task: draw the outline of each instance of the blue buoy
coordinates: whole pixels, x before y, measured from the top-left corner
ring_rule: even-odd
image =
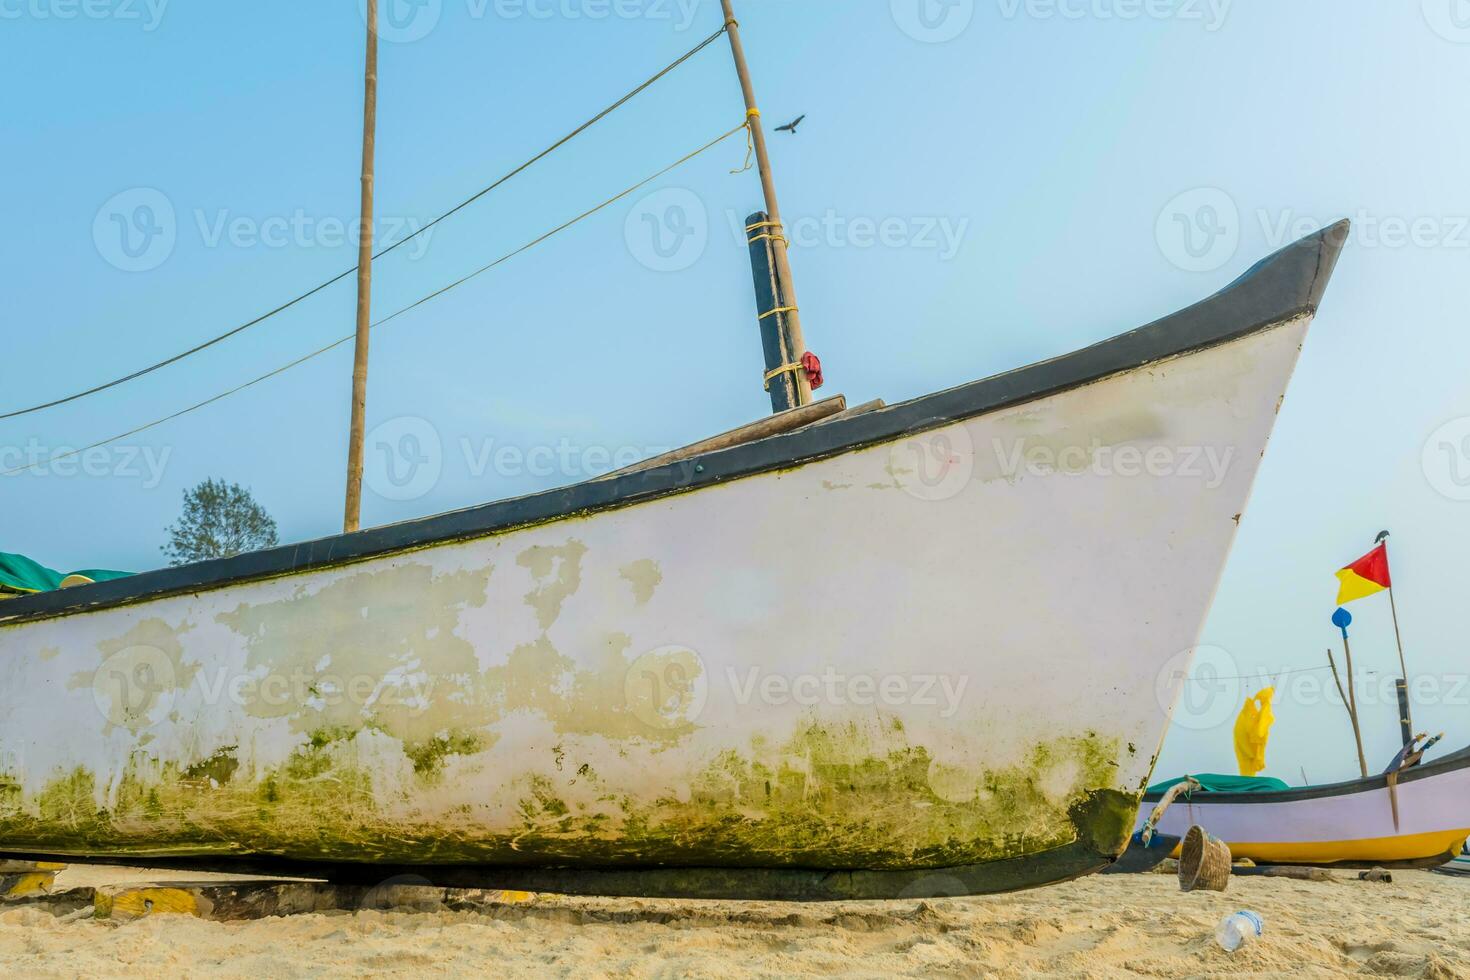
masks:
[[[1347,627],[1352,623],[1352,615],[1344,608],[1339,607],[1333,614],[1331,620],[1334,626],[1338,627],[1346,637]]]

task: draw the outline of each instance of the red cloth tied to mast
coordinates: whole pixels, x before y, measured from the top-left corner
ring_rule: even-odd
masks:
[[[810,388],[814,390],[820,389],[824,383],[823,371],[820,359],[815,353],[808,351],[801,357],[801,364],[808,377]]]

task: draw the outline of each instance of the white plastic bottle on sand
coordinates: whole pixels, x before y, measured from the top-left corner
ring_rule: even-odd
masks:
[[[1239,911],[1224,918],[1216,929],[1216,937],[1220,946],[1228,952],[1234,952],[1248,943],[1260,937],[1263,932],[1263,921],[1259,914],[1251,911]]]

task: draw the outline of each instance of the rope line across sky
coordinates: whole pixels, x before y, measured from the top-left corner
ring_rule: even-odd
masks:
[[[1227,676],[1203,677],[1185,677],[1186,682],[1198,684],[1259,679],[1264,681],[1288,675],[1333,670],[1332,665],[1320,665],[1322,666],[1296,668],[1281,670],[1263,670],[1252,673]],[[1371,675],[1378,674],[1378,670],[1367,670],[1362,673]]]
[[[729,27],[723,26],[680,57],[564,136],[473,195],[398,241],[384,248],[372,257],[376,261],[422,235],[445,220],[492,192],[570,142],[628,103],[698,54],[724,34]],[[129,374],[78,392],[25,408],[0,413],[0,421],[27,415],[74,402],[141,378],[213,347],[287,310],[356,273],[358,265],[349,269],[259,316],[180,353]],[[250,386],[246,385],[217,397],[213,401]],[[279,373],[302,362],[296,361],[273,373]],[[180,415],[209,403],[205,402],[184,411]],[[315,353],[322,353],[338,345],[334,344]],[[166,420],[161,420],[143,428],[149,428]],[[255,380],[260,382],[273,374]]]
[[[371,329],[376,329],[404,314],[437,298],[533,248],[618,202],[748,128],[748,122],[741,123],[660,170],[518,248],[373,323]],[[208,406],[286,372],[355,339],[355,332],[256,378],[181,410],[98,442],[0,472],[0,477],[8,477],[97,449],[149,430]]]

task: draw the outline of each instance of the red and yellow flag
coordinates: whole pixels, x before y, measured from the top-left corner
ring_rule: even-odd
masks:
[[[1340,606],[1352,601],[1372,595],[1391,587],[1386,544],[1381,544],[1365,556],[1335,573],[1341,585],[1336,602]]]

